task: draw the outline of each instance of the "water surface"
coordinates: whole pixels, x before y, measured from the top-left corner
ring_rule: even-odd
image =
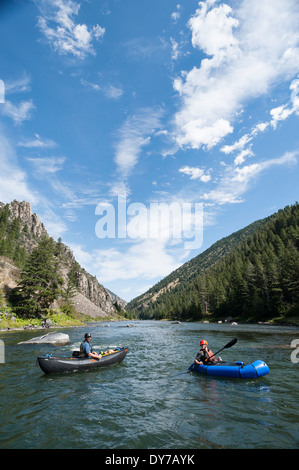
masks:
[[[132,449],[271,448],[298,448],[299,442],[298,422],[299,418],[299,365],[291,362],[291,342],[299,336],[299,328],[246,325],[227,325],[191,323],[174,324],[170,322],[141,321],[129,323],[134,327],[127,327],[128,322],[110,323],[108,328],[99,323],[83,328],[59,329],[70,336],[71,345],[60,347],[45,345],[17,345],[18,342],[43,334],[39,331],[21,331],[0,333],[0,337],[5,343],[5,364],[0,364],[0,390],[1,396],[0,419],[0,448],[67,449],[71,448]],[[61,375],[45,375],[36,363],[36,357],[47,353],[66,356],[79,346],[87,329],[91,331],[93,348],[100,349],[116,346],[129,346],[128,354],[121,364],[105,369]],[[214,353],[236,336],[238,343],[220,354],[227,361],[242,360],[248,363],[260,358],[270,366],[270,374],[264,378],[250,380],[215,378],[186,373],[199,348],[199,340],[205,338]]]

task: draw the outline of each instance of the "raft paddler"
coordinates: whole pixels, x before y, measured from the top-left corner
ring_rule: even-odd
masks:
[[[196,365],[209,364],[214,363],[222,360],[220,356],[217,360],[212,351],[208,348],[208,344],[206,340],[201,340],[200,343],[201,348],[196,357],[194,361]]]

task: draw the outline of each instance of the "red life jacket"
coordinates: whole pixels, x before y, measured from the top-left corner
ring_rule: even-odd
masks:
[[[210,349],[205,350],[207,351],[203,351],[203,353],[200,359],[203,363],[207,363],[211,362],[216,361],[216,360],[213,353]]]

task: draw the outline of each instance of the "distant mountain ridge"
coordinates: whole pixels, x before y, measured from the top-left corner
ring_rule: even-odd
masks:
[[[130,302],[125,309],[141,318],[164,318],[182,320],[199,320],[207,316],[220,319],[230,316],[253,321],[283,318],[299,317],[299,204],[291,205],[266,218],[259,220],[239,231],[218,241],[202,253],[183,265],[143,294]]]
[[[181,266],[156,284],[145,293],[130,301],[127,305],[127,309],[130,311],[138,312],[146,310],[149,307],[150,303],[154,303],[159,297],[163,298],[164,293],[174,290],[179,291],[181,284],[189,281],[215,264],[219,260],[226,255],[239,243],[244,240],[267,221],[268,217],[254,222],[246,227],[230,235],[219,240],[202,253],[193,258]]]
[[[19,202],[15,200],[8,204],[0,203],[0,255],[5,256],[15,262],[16,266],[21,266],[24,259],[38,244],[42,237],[49,237],[46,229],[44,225],[40,220],[37,214],[33,213],[30,203],[25,201]],[[97,281],[96,277],[91,275],[79,265],[69,247],[59,241],[59,246],[62,253],[64,261],[61,267],[61,273],[65,281],[71,269],[75,266],[75,274],[77,282],[77,292],[73,299],[73,304],[78,311],[95,319],[110,317],[118,314],[118,305],[108,290]],[[118,297],[118,302],[122,301]],[[5,287],[2,282],[2,287]]]

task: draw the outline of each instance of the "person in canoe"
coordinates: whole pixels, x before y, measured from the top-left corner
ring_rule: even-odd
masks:
[[[89,358],[96,359],[100,360],[102,357],[102,355],[95,352],[92,347],[90,343],[91,339],[91,335],[90,333],[86,333],[84,336],[85,340],[81,343],[80,347],[80,351],[83,355],[84,353],[84,357]]]
[[[212,351],[208,348],[208,344],[206,340],[201,340],[200,343],[201,348],[196,357],[194,361],[196,365],[207,364],[212,364],[222,360],[220,356],[217,360],[215,357]]]

